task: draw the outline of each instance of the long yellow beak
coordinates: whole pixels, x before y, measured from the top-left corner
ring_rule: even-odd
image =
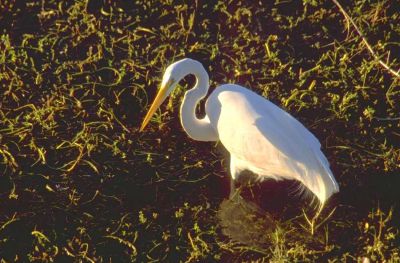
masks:
[[[167,93],[172,83],[172,81],[168,81],[166,85],[162,86],[161,87],[155,99],[152,104],[143,121],[140,130],[140,132],[143,131],[149,122],[151,118],[155,112],[166,98],[168,94]]]

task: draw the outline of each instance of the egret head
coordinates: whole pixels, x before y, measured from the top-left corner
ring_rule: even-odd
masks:
[[[157,95],[145,117],[141,126],[140,131],[142,131],[147,125],[155,112],[174,89],[178,82],[188,74],[189,74],[192,63],[200,63],[189,58],[185,58],[174,63],[168,66],[164,73],[160,88]]]

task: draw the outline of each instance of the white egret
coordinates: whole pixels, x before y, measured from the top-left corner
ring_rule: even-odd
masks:
[[[173,90],[179,81],[187,75],[192,74],[196,77],[196,83],[194,87],[186,92],[180,109],[181,123],[188,136],[195,140],[204,141],[215,141],[219,140],[230,153],[230,173],[234,181],[242,171],[248,170],[257,175],[257,179],[261,181],[270,178],[277,180],[285,179],[296,180],[300,182],[315,194],[322,205],[334,193],[340,189],[329,167],[329,163],[320,149],[320,144],[316,137],[292,116],[271,102],[259,95],[241,86],[233,84],[225,84],[218,87],[211,93],[205,105],[206,116],[201,119],[196,117],[196,106],[202,98],[206,97],[209,87],[209,77],[201,63],[195,60],[185,58],[168,66],[162,80],[161,87],[142,124],[140,131],[144,129],[157,109]]]

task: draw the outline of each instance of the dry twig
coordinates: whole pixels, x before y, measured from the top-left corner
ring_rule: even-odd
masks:
[[[346,19],[348,23],[350,22],[353,26],[362,39],[362,40],[365,44],[367,48],[372,55],[379,63],[380,64],[393,75],[398,78],[400,78],[400,73],[399,75],[400,70],[397,71],[397,72],[391,68],[386,63],[381,60],[368,42],[361,31],[355,23],[354,21],[347,13],[337,0],[332,0],[335,4],[340,10]]]

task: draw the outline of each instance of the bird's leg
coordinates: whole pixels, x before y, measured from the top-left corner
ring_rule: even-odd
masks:
[[[243,186],[236,187],[235,181],[232,177],[231,179],[230,184],[230,190],[229,199],[230,201],[239,202],[242,198],[240,194],[241,192],[241,187]]]
[[[233,178],[230,178],[230,193],[229,198],[232,199],[233,199],[234,196],[236,192],[235,186],[235,182]]]
[[[233,200],[233,198],[240,196],[239,193],[240,191],[236,189],[235,185],[235,181],[238,177],[240,173],[243,170],[238,166],[238,162],[236,158],[234,158],[231,154],[230,165],[231,180],[230,183],[230,199]]]

